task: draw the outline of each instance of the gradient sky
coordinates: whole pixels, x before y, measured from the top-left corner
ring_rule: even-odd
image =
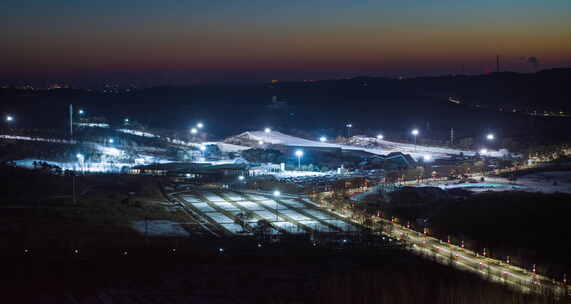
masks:
[[[468,73],[482,73],[495,68],[495,55],[500,53],[505,69],[526,72],[532,71],[532,65],[525,59],[531,56],[539,58],[539,68],[566,67],[571,66],[571,0],[539,0],[396,0],[392,1],[338,0],[207,0],[203,1],[165,0],[112,1],[108,0],[1,0],[0,5],[0,79],[30,79],[98,81],[104,79],[182,83],[218,81],[244,81],[334,78],[359,75],[410,76],[458,73],[463,69]]]

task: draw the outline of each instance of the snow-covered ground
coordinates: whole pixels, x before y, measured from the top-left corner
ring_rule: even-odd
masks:
[[[492,191],[521,191],[532,192],[553,193],[557,192],[566,193],[571,193],[571,171],[558,171],[556,172],[546,172],[530,174],[519,178],[515,181],[511,181],[505,178],[497,177],[484,177],[484,182],[471,184],[456,184],[452,181],[447,181],[431,182],[417,186],[434,186],[446,189],[461,188],[475,192]],[[479,175],[474,179],[479,180]]]
[[[16,140],[33,141],[47,142],[56,143],[71,144],[75,144],[78,142],[74,141],[61,139],[53,139],[37,137],[24,136],[4,135],[0,135],[0,139]]]
[[[368,137],[358,136],[353,137],[351,141],[352,145],[348,145],[323,142],[305,139],[289,135],[276,131],[272,131],[268,133],[263,131],[248,131],[235,136],[232,138],[248,140],[255,143],[262,142],[262,145],[269,144],[279,144],[288,146],[305,147],[320,147],[339,148],[347,150],[358,150],[380,155],[385,155],[394,152],[400,152],[411,155],[414,159],[419,159],[429,155],[434,159],[443,158],[448,158],[454,155],[458,155],[462,153],[468,156],[476,154],[476,151],[469,151],[446,148],[421,146],[407,143],[400,143]],[[505,155],[508,151],[504,150],[496,151],[488,150],[486,155],[492,157],[500,157]],[[368,148],[372,145],[376,146],[373,148]]]
[[[86,162],[83,164],[79,162],[64,162],[48,161],[37,159],[24,159],[20,160],[16,160],[15,162],[17,166],[30,169],[34,168],[33,163],[34,161],[39,162],[44,162],[50,165],[59,167],[63,170],[71,170],[84,172],[99,173],[103,172],[114,173],[120,172],[123,167],[131,167],[134,165],[130,163],[110,162]]]

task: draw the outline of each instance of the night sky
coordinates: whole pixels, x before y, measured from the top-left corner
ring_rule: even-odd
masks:
[[[145,0],[134,1],[88,0],[1,0],[0,5],[0,80],[25,79],[70,80],[87,82],[100,80],[164,82],[179,84],[230,81],[298,80],[348,77],[357,75],[412,76],[450,74],[464,72],[471,74],[490,72],[495,69],[495,54],[501,54],[504,69],[522,72],[571,65],[571,1],[503,0],[397,0],[393,1],[335,0],[288,0],[284,1],[252,0],[207,0],[203,1]]]

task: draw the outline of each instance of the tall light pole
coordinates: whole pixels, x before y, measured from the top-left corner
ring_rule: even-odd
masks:
[[[303,151],[301,150],[296,150],[295,155],[297,156],[298,160],[298,170],[300,170],[301,169],[300,164],[301,157],[303,156]]]
[[[278,190],[276,190],[273,192],[273,196],[275,197],[276,206],[275,211],[276,217],[276,221],[278,221],[278,203],[277,199],[281,194],[282,193]]]
[[[71,103],[69,106],[69,113],[70,131],[70,140],[73,140],[73,106]]]
[[[76,170],[73,170],[72,175],[72,195],[73,203],[75,204],[77,203],[76,194],[76,181],[75,183]],[[79,154],[76,154],[77,159],[81,162],[83,162],[84,157],[82,154],[78,153]]]
[[[348,137],[349,139],[351,135],[351,131],[350,131],[352,127],[352,124],[351,123],[347,123],[346,125]]]
[[[416,153],[417,148],[416,146],[417,144],[416,139],[417,141],[417,137],[419,134],[419,130],[417,129],[413,129],[411,133],[414,137],[414,148]]]

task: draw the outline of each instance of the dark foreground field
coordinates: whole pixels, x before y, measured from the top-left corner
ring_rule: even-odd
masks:
[[[488,282],[475,275],[461,272],[445,266],[413,256],[399,250],[378,251],[354,249],[337,250],[305,248],[291,244],[287,246],[264,244],[260,249],[255,242],[238,241],[221,253],[216,246],[223,246],[222,240],[211,243],[196,243],[197,250],[185,250],[173,251],[166,248],[140,249],[127,252],[91,249],[90,253],[70,254],[64,257],[44,256],[40,250],[2,258],[2,297],[4,303],[403,303],[565,303],[548,297],[535,297],[518,294],[501,285]]]

